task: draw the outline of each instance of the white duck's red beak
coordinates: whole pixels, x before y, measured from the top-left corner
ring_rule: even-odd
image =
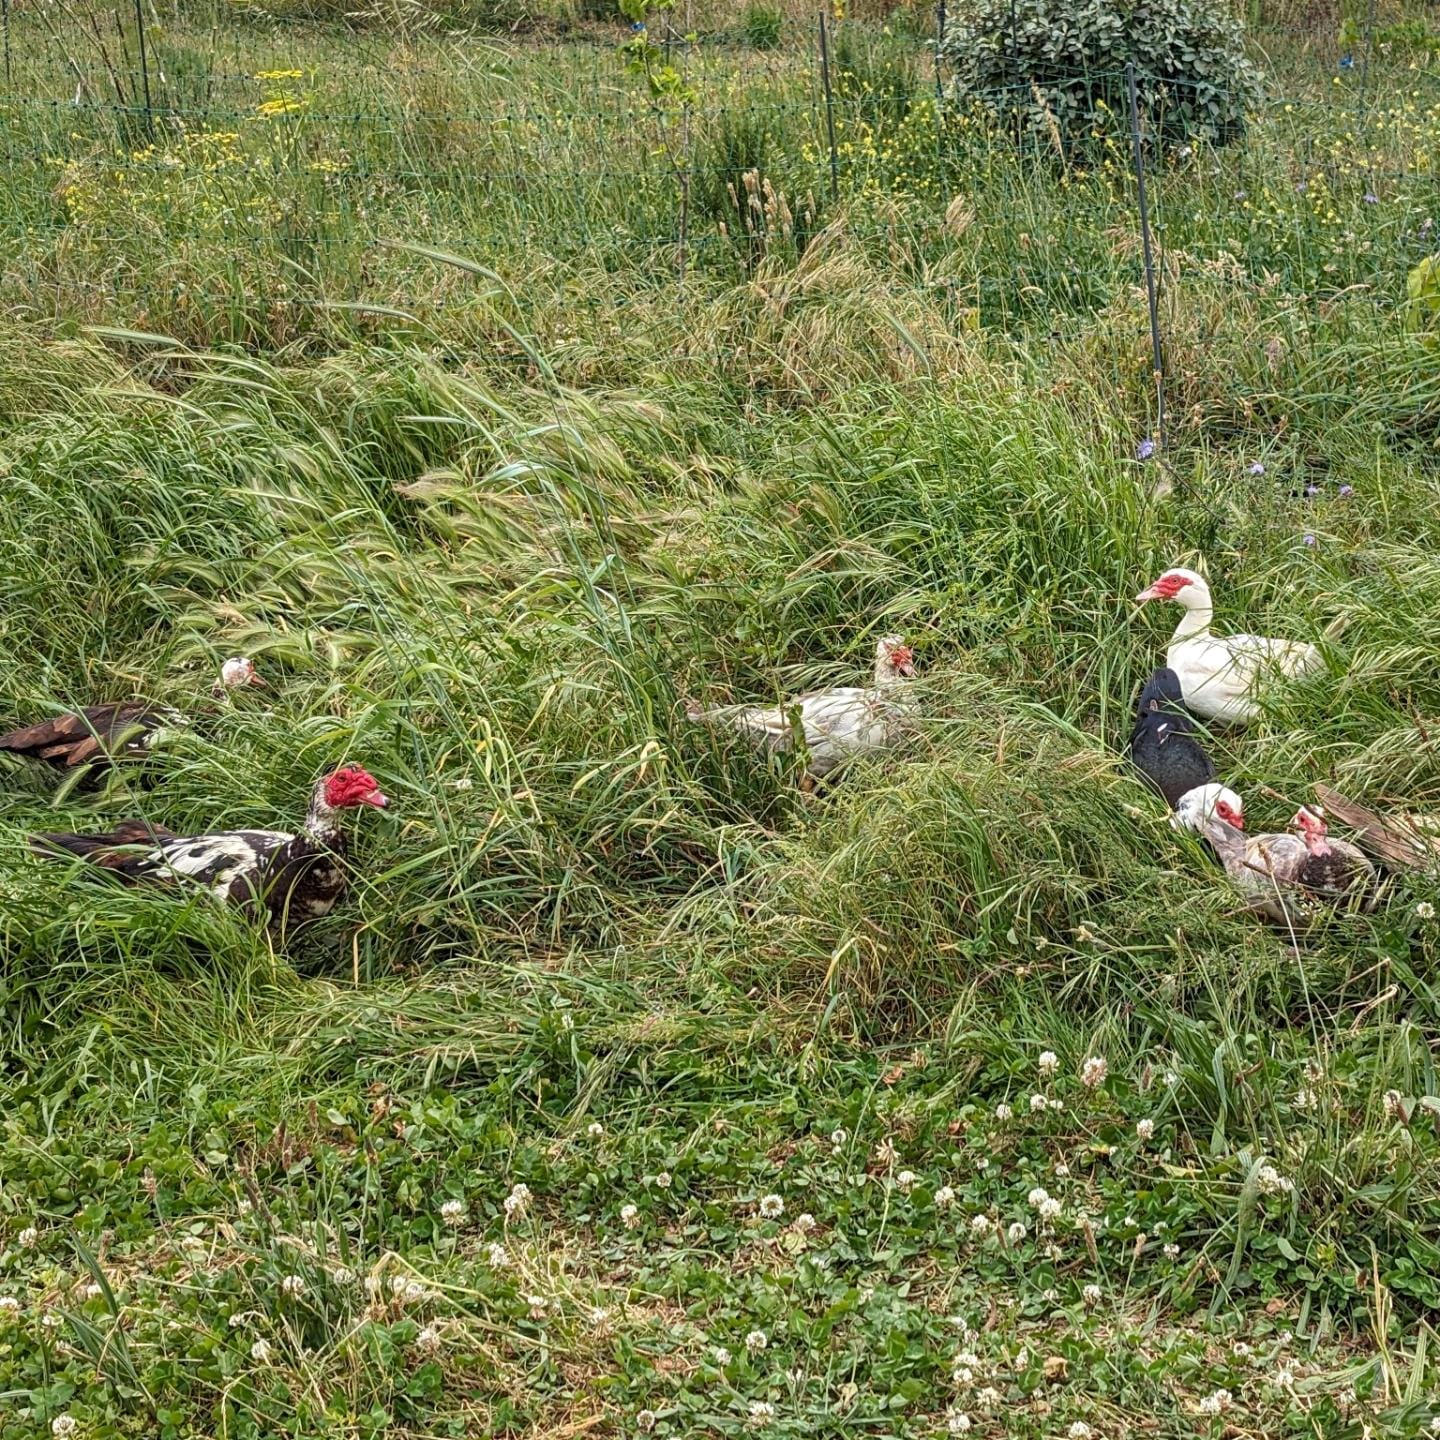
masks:
[[[1135,596],[1135,603],[1139,603],[1166,598],[1158,583],[1149,587]]]

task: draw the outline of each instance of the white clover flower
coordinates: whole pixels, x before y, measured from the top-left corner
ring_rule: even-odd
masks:
[[[1247,1342],[1241,1341],[1236,1341],[1232,1346],[1232,1355],[1238,1359],[1245,1359],[1250,1357],[1253,1353],[1252,1348]]]
[[[1053,1197],[1049,1197],[1037,1207],[1037,1212],[1041,1220],[1048,1223],[1052,1223],[1059,1218],[1063,1211],[1063,1205],[1059,1200]]]
[[[1002,1102],[995,1107],[995,1119],[1001,1123],[1009,1122],[1013,1117],[1013,1108],[1008,1104]]]
[[[293,1298],[303,1295],[307,1288],[305,1280],[299,1275],[291,1274],[282,1278],[281,1289],[283,1295]]]
[[[1426,901],[1420,901],[1415,906],[1415,914],[1418,919],[1425,922],[1433,921],[1436,913],[1433,903]]]
[[[44,1328],[52,1330],[57,1329],[62,1325],[63,1321],[61,1315],[53,1310],[47,1310],[42,1317],[40,1323]]]
[[[887,1136],[878,1143],[873,1152],[876,1163],[883,1165],[893,1165],[898,1157],[898,1151],[893,1139]]]
[[[66,1415],[61,1415],[52,1419],[50,1428],[52,1436],[57,1437],[57,1440],[64,1440],[68,1437],[75,1435],[79,1427],[78,1421],[72,1416]]]
[[[338,1287],[347,1288],[355,1283],[356,1276],[353,1270],[345,1266],[339,1266],[332,1273],[331,1279]]]
[[[1104,1056],[1092,1055],[1083,1062],[1080,1075],[1081,1083],[1088,1088],[1097,1088],[1104,1083],[1108,1075],[1108,1063]]]
[[[1431,1418],[1428,1428],[1432,1434],[1440,1435],[1440,1413]]]
[[[1051,1197],[1043,1187],[1036,1186],[1029,1191],[1027,1202],[1031,1208],[1036,1209]]]
[[[1279,1194],[1292,1192],[1295,1188],[1293,1181],[1282,1175],[1269,1161],[1260,1165],[1256,1177],[1258,1187],[1263,1194]]]
[[[1280,1389],[1287,1390],[1292,1389],[1296,1378],[1293,1370],[1287,1366],[1282,1366],[1274,1372],[1273,1383]]]
[[[1229,1408],[1232,1400],[1231,1392],[1227,1389],[1221,1388],[1200,1400],[1198,1404],[1199,1412],[1206,1415],[1219,1415]]]
[[[102,1286],[94,1281],[77,1288],[77,1296],[82,1303],[96,1299],[102,1296],[104,1292]]]
[[[968,1433],[971,1428],[971,1421],[969,1415],[963,1412],[953,1411],[947,1415],[947,1425],[948,1433],[953,1436]]]
[[[493,1269],[497,1270],[507,1268],[510,1262],[508,1254],[503,1244],[493,1242],[487,1246],[486,1255],[487,1264]]]
[[[1099,1304],[1102,1298],[1102,1292],[1099,1286],[1092,1283],[1085,1286],[1082,1291],[1082,1301],[1086,1308],[1093,1308]]]
[[[1042,1094],[1036,1093],[1031,1096],[1029,1102],[1029,1107],[1032,1113],[1039,1113],[1043,1112],[1047,1109],[1048,1105],[1047,1097]]]
[[[1162,1254],[1167,1258],[1173,1260],[1179,1257],[1181,1250],[1179,1245],[1173,1242],[1169,1242],[1162,1246]]]
[[[385,1286],[384,1278],[378,1275],[373,1274],[365,1276],[364,1285],[365,1292],[373,1297],[379,1295]]]
[[[990,1166],[991,1162],[990,1158],[982,1155],[975,1158],[974,1162],[976,1170],[982,1173],[986,1171]]]
[[[662,1171],[654,1177],[654,1184],[658,1189],[667,1190],[672,1187],[672,1177],[669,1171]]]
[[[1048,1111],[1055,1112],[1063,1111],[1065,1107],[1064,1101],[1058,1097],[1049,1099],[1047,1103]]]
[[[784,1215],[784,1201],[780,1195],[772,1193],[766,1195],[760,1199],[758,1206],[759,1213],[762,1218],[770,1220],[778,1220]]]
[[[753,1428],[759,1428],[773,1421],[776,1413],[774,1404],[764,1401],[752,1401],[749,1406],[747,1424]]]
[[[801,1233],[806,1233],[816,1228],[816,1220],[812,1214],[805,1212],[797,1217],[794,1223],[794,1228]]]
[[[454,1228],[459,1227],[464,1221],[466,1217],[466,1209],[464,1203],[457,1199],[451,1199],[442,1203],[439,1212],[442,1221],[448,1226]]]
[[[587,1136],[592,1139],[598,1139],[604,1136],[605,1129],[602,1123],[598,1121],[592,1121],[587,1127]]]
[[[1057,1179],[1068,1179],[1071,1173],[1069,1165],[1063,1161],[1056,1163],[1054,1170],[1054,1174]]]
[[[639,1411],[636,1416],[636,1425],[643,1432],[649,1432],[653,1430],[657,1422],[657,1416],[653,1410],[647,1408]]]
[[[250,1348],[251,1358],[260,1363],[265,1363],[271,1358],[272,1348],[270,1342],[263,1337],[256,1340]]]
[[[389,1282],[392,1295],[398,1298],[403,1298],[410,1282],[404,1275],[394,1275]]]
[[[908,1194],[915,1184],[917,1180],[915,1173],[909,1170],[902,1170],[895,1177],[895,1186],[903,1193]]]
[[[973,1385],[975,1377],[973,1370],[962,1366],[957,1366],[952,1372],[952,1383],[958,1388],[967,1388]]]
[[[1068,1440],[1090,1440],[1093,1434],[1092,1428],[1082,1420],[1077,1420],[1071,1424],[1067,1432]]]
[[[937,1189],[934,1195],[934,1202],[937,1208],[946,1209],[953,1205],[956,1198],[956,1193],[953,1188],[947,1185],[943,1185]]]
[[[833,1153],[838,1154],[848,1141],[848,1132],[843,1128],[837,1128],[831,1132],[830,1139]]]
[[[969,1227],[973,1235],[980,1239],[990,1234],[993,1223],[988,1215],[977,1213],[970,1218]]]
[[[1058,1072],[1060,1062],[1055,1052],[1046,1049],[1038,1058],[1038,1070],[1042,1076],[1052,1076]]]
[[[769,1343],[765,1332],[755,1329],[746,1334],[745,1341],[746,1350],[753,1354],[764,1351]]]
[[[0,1324],[13,1323],[22,1308],[20,1302],[14,1295],[0,1295]]]
[[[733,1357],[729,1349],[723,1346],[716,1346],[712,1353],[715,1364],[721,1368],[728,1367],[732,1362]]]
[[[437,1352],[442,1347],[442,1341],[439,1331],[432,1326],[426,1326],[417,1333],[414,1343],[417,1349],[427,1353]]]
[[[987,1386],[978,1391],[975,1397],[976,1402],[982,1409],[991,1410],[1000,1405],[1002,1398],[999,1391],[992,1386]]]
[[[1301,1087],[1295,1094],[1292,1101],[1293,1108],[1303,1110],[1313,1109],[1317,1102],[1317,1098],[1314,1090],[1308,1087]]]
[[[424,1285],[413,1279],[406,1282],[401,1293],[402,1300],[408,1304],[416,1304],[428,1298]]]
[[[39,1242],[39,1230],[33,1226],[28,1226],[20,1231],[17,1237],[17,1243],[23,1249],[33,1249],[37,1247]]]
[[[545,1297],[531,1294],[524,1297],[526,1303],[529,1309],[531,1319],[541,1319],[545,1317],[549,1307],[549,1303]]]
[[[601,1327],[607,1324],[610,1318],[610,1312],[608,1308],[603,1306],[594,1306],[588,1310],[588,1320],[593,1326]]]
[[[621,1221],[625,1228],[630,1229],[638,1228],[641,1222],[638,1206],[632,1203],[627,1203],[621,1207],[619,1214]]]
[[[1386,1091],[1383,1097],[1383,1106],[1385,1115],[1389,1118],[1403,1118],[1405,1110],[1404,1098],[1401,1092],[1395,1089],[1391,1089]]]
[[[1016,1221],[1009,1226],[1007,1232],[1007,1238],[1011,1244],[1017,1244],[1023,1241],[1028,1233],[1027,1228],[1023,1222]]]
[[[523,1218],[529,1206],[532,1196],[528,1187],[523,1183],[516,1183],[503,1203],[503,1208],[508,1219],[518,1219]]]

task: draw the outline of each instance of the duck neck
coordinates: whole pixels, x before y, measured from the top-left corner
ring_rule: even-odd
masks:
[[[1184,602],[1184,612],[1172,639],[1172,643],[1179,643],[1208,634],[1213,620],[1213,606],[1208,596],[1193,595]]]
[[[308,838],[323,846],[334,847],[342,837],[338,813],[325,798],[322,783],[313,793],[303,829]]]
[[[1206,822],[1204,834],[1225,864],[1243,859],[1246,844],[1244,833],[1220,818],[1212,815]]]
[[[875,664],[874,681],[875,688],[883,690],[893,688],[899,685],[904,678],[898,671],[888,657],[878,657]]]

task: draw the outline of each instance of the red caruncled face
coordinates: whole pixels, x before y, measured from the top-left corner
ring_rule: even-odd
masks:
[[[324,788],[325,800],[333,808],[342,808],[360,805],[369,805],[379,808],[385,807],[388,802],[375,779],[365,770],[357,766],[347,766],[336,771],[326,779]]]

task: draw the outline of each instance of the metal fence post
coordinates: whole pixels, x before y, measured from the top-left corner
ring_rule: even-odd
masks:
[[[1166,434],[1163,363],[1156,283],[1153,256],[1135,71],[1133,63],[1127,63],[1126,74],[1134,162],[1137,184],[1144,270],[1148,304],[1153,376],[1156,392],[1156,441],[1161,452],[1165,452]]]
[[[822,80],[824,95],[831,181],[832,201],[838,201],[839,192],[838,175],[838,154],[836,144],[834,124],[833,95],[830,71],[827,20],[826,13],[822,9],[819,15],[819,34]]]

